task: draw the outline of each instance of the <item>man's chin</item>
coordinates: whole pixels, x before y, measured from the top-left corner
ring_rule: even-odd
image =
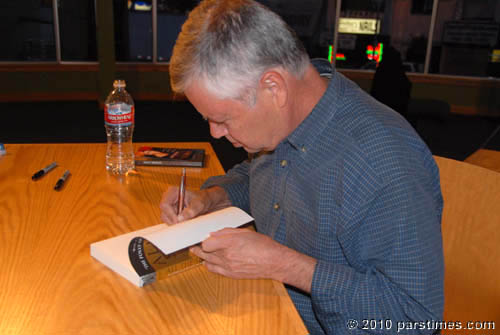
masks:
[[[232,147],[238,148],[242,148],[246,150],[247,151],[248,151],[247,148],[248,147],[246,147],[242,144],[238,142],[232,142],[230,143],[234,146]]]
[[[243,145],[241,145],[239,146],[244,148],[243,149],[249,153],[253,154],[254,153],[266,152],[270,152],[276,149],[274,148],[276,147],[269,147],[253,148],[247,147]]]
[[[238,148],[243,148],[246,152],[251,153],[255,153],[260,151],[260,150],[247,147],[239,143],[232,143],[233,147]]]
[[[251,153],[256,153],[261,151],[262,150],[255,149],[244,147],[243,147],[246,152]]]
[[[232,146],[236,148],[243,148],[246,152],[251,153],[256,153],[260,152],[266,149],[260,148],[258,149],[247,147],[244,145],[238,142],[231,142]]]

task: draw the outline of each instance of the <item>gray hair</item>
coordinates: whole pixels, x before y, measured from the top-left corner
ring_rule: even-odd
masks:
[[[183,92],[195,79],[200,80],[207,89],[221,99],[228,98],[245,100],[251,104],[255,97],[255,90],[262,74],[272,68],[280,67],[298,78],[302,77],[309,63],[309,58],[302,44],[293,31],[279,16],[264,6],[252,0],[204,0],[190,13],[175,44],[170,62],[170,81],[174,92]]]

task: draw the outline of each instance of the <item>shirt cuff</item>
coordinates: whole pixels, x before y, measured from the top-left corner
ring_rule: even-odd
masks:
[[[311,288],[311,295],[313,299],[320,304],[324,301],[329,301],[336,296],[342,296],[354,294],[354,289],[351,284],[355,281],[355,272],[350,267],[318,260],[316,265]]]
[[[327,328],[334,324],[339,324],[344,325],[344,320],[345,314],[352,314],[351,298],[356,295],[356,288],[360,283],[360,274],[348,266],[318,260],[313,277],[311,288],[311,296],[313,307],[320,322]]]

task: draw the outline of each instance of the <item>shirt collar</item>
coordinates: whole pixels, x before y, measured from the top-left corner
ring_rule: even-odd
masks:
[[[332,106],[338,105],[343,93],[344,86],[342,85],[340,73],[334,71],[332,74],[332,78],[329,82],[327,89],[319,101],[311,112],[284,141],[289,143],[296,149],[306,152],[307,148],[311,146],[329,123],[330,120],[334,117],[336,109]]]

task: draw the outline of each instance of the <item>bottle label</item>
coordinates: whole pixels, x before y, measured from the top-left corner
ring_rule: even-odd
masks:
[[[127,104],[115,104],[113,105],[105,105],[104,110],[105,120],[105,124],[109,126],[114,126],[118,125],[123,126],[130,126],[134,124],[134,107]]]

